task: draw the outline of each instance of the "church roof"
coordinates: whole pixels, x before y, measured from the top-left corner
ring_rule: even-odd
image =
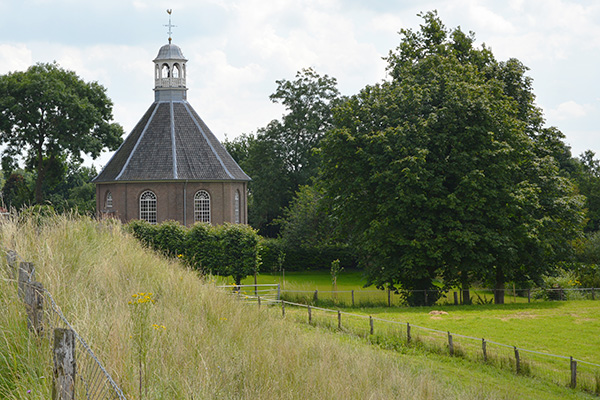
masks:
[[[172,180],[223,180],[246,181],[250,180],[186,100],[178,101],[156,101],[152,104],[138,123],[98,176],[93,180],[97,183],[110,182]]]

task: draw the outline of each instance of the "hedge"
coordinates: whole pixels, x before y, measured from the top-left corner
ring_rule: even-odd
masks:
[[[214,226],[204,223],[198,223],[189,228],[184,227],[175,221],[166,221],[159,225],[152,225],[145,221],[135,220],[126,225],[128,231],[148,247],[161,252],[167,256],[182,258],[192,267],[202,272],[223,276],[233,276],[236,284],[240,284],[242,279],[258,270],[258,249],[259,237],[255,230],[246,225],[228,224]]]

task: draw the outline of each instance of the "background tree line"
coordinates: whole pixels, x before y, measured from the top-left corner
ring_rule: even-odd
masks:
[[[295,81],[277,81],[278,89],[271,99],[278,100],[283,92],[288,113],[257,132],[225,144],[251,178],[250,223],[266,236],[278,236],[284,248],[314,249],[327,243],[351,249],[365,272],[369,284],[402,292],[410,304],[432,303],[437,299],[420,295],[419,290],[462,286],[464,299],[469,302],[469,288],[474,282],[498,288],[496,302],[503,302],[503,289],[509,281],[524,286],[535,284],[585,256],[591,261],[590,242],[583,234],[593,235],[599,228],[598,210],[599,164],[590,151],[574,159],[560,129],[545,126],[541,109],[537,106],[527,68],[518,60],[497,61],[486,46],[474,47],[475,34],[445,27],[435,11],[421,14],[423,23],[418,31],[402,30],[400,45],[387,56],[389,80],[365,87],[361,92],[345,99],[338,95],[333,78],[321,79],[313,70],[299,72]],[[312,168],[291,168],[284,163],[299,157],[289,152],[292,137],[302,137],[298,129],[314,126],[312,140],[301,147]],[[308,91],[316,94],[329,93],[319,102],[301,100]],[[311,116],[323,119],[324,123],[301,124]],[[314,104],[319,112],[310,113],[305,108]],[[291,179],[298,170],[302,170],[301,179]]]

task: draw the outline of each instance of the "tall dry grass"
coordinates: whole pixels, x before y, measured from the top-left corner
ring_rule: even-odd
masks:
[[[119,223],[71,216],[52,216],[44,219],[13,216],[0,224],[0,243],[4,249],[14,249],[25,259],[35,263],[38,278],[52,294],[75,329],[82,335],[129,398],[139,399],[138,365],[132,339],[134,317],[129,302],[136,292],[152,292],[156,302],[150,305],[149,322],[162,328],[149,330],[150,350],[147,357],[147,379],[142,397],[149,399],[382,399],[396,398],[419,399],[512,398],[499,395],[494,388],[456,384],[446,379],[439,379],[429,367],[411,365],[410,358],[369,347],[360,341],[347,337],[343,339],[283,320],[275,313],[239,302],[179,263],[160,256],[144,248],[124,231]],[[46,345],[27,334],[24,314],[16,298],[13,282],[3,279],[0,284],[1,329],[0,340],[0,399],[48,399],[51,358]]]

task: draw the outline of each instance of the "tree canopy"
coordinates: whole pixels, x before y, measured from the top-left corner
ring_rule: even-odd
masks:
[[[2,167],[4,171],[11,171],[17,168],[20,158],[24,160],[26,169],[35,173],[35,202],[39,204],[43,202],[43,183],[52,170],[63,165],[67,158],[76,163],[82,162],[81,154],[85,153],[97,158],[103,149],[115,150],[122,141],[123,129],[119,124],[112,122],[112,103],[106,94],[106,89],[97,82],[86,83],[73,72],[61,68],[55,63],[40,63],[29,67],[26,71],[12,72],[0,77],[0,140],[5,147],[2,156]]]
[[[252,179],[249,185],[249,223],[259,230],[261,234],[273,237],[280,231],[273,221],[282,215],[282,211],[289,203],[300,186],[308,184],[317,173],[319,165],[319,158],[314,152],[326,131],[331,127],[333,106],[339,101],[339,93],[336,87],[336,80],[326,75],[319,75],[312,69],[303,69],[296,74],[296,79],[291,81],[283,79],[276,81],[277,89],[270,97],[271,101],[283,104],[287,111],[280,120],[273,120],[265,127],[259,129],[256,135],[243,135],[230,142],[223,143],[232,156]]]
[[[499,63],[487,47],[474,48],[474,34],[445,28],[435,12],[422,13],[424,23],[418,31],[401,30],[402,42],[387,58],[391,80],[365,88],[334,111],[334,128],[322,141],[322,181],[333,210],[362,253],[369,283],[403,291],[411,304],[433,303],[437,298],[422,291],[436,288],[435,279],[441,277],[445,285],[462,284],[465,290],[473,280],[492,282],[499,290],[495,301],[502,302],[504,284],[508,281],[538,280],[552,268],[554,262],[566,256],[570,239],[577,236],[583,219],[582,198],[576,194],[573,184],[559,172],[559,165],[549,144],[560,140],[560,131],[544,128],[541,110],[535,104],[530,79],[525,74],[527,69],[517,59]]]

